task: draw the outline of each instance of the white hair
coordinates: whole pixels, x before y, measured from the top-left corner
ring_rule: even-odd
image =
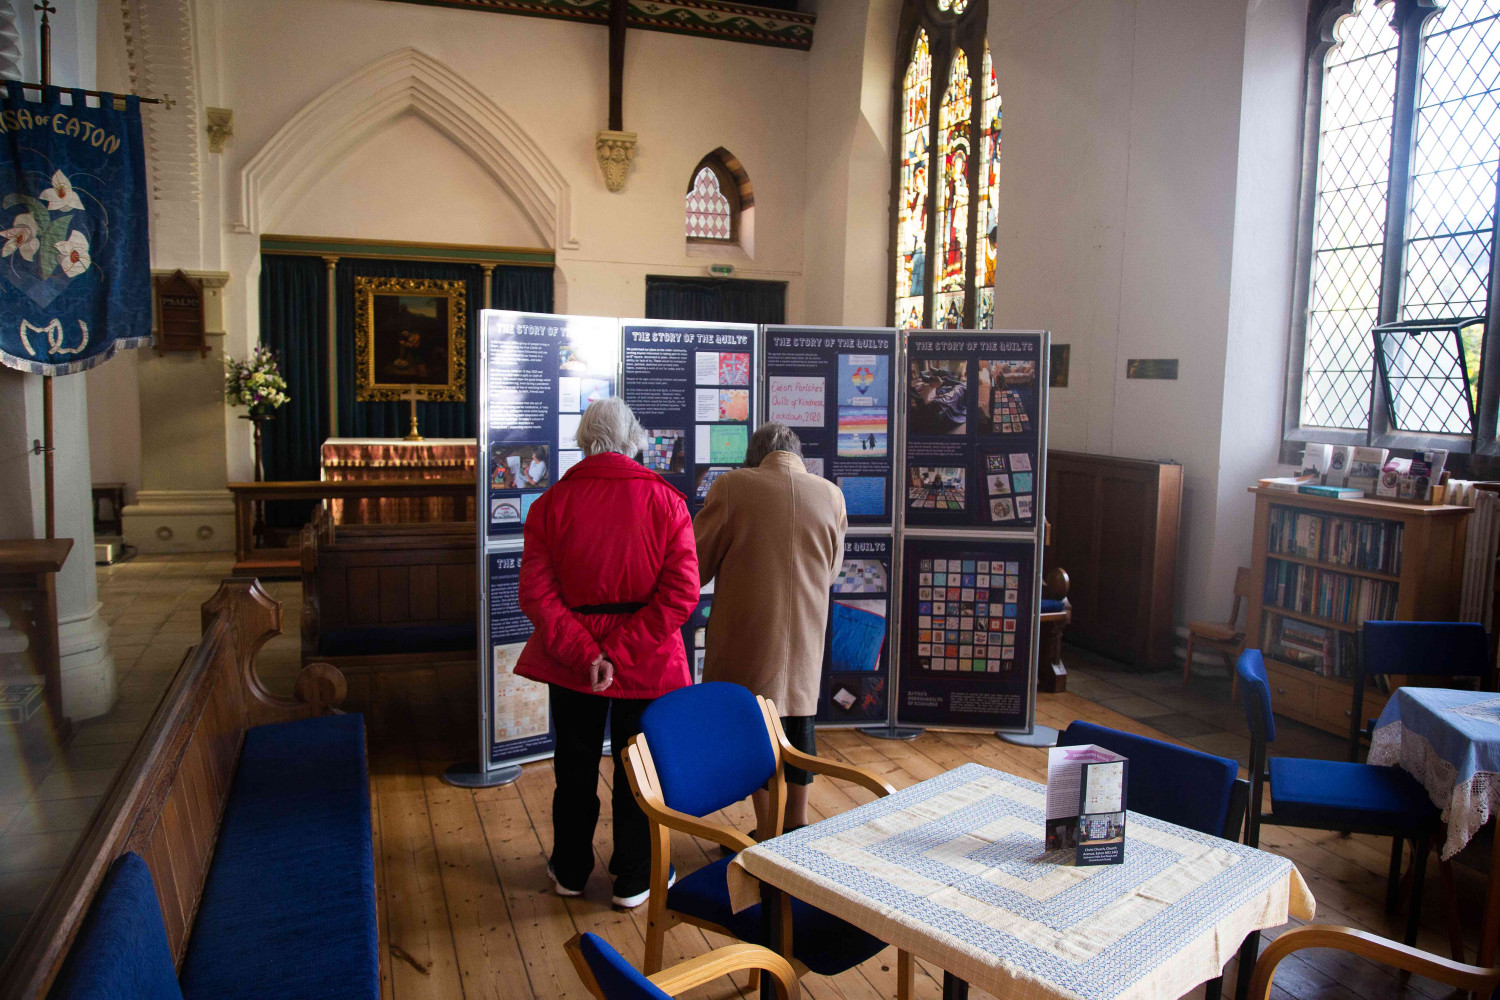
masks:
[[[774,451],[785,451],[800,457],[802,452],[800,439],[786,424],[778,422],[767,422],[759,427],[750,438],[747,449],[745,465],[749,467],[758,467],[766,456]]]
[[[645,431],[628,405],[620,397],[607,397],[591,403],[580,419],[575,438],[585,455],[590,456],[607,452],[617,453],[632,458],[644,449],[646,441]]]

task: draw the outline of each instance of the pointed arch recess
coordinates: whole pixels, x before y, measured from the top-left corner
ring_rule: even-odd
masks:
[[[239,217],[231,228],[240,233],[261,233],[261,220],[270,217],[279,206],[293,202],[321,175],[406,112],[415,113],[462,148],[510,194],[531,223],[558,249],[574,249],[579,244],[573,235],[569,184],[537,143],[495,103],[446,64],[410,46],[391,53],[329,88],[293,115],[241,168],[239,180]]]

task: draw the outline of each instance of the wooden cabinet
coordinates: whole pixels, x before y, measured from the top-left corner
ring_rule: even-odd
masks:
[[[1054,563],[1066,569],[1071,579],[1070,596],[1073,614],[1067,640],[1124,662],[1144,667],[1164,667],[1170,664],[1173,641],[1173,603],[1182,496],[1182,466],[1173,464],[1062,451],[1048,451],[1046,511],[1053,526]]]
[[[1452,621],[1457,617],[1469,507],[1425,506],[1370,499],[1340,500],[1255,488],[1256,501],[1247,646],[1262,649],[1276,713],[1344,737],[1350,732],[1359,627],[1365,618]],[[1388,696],[1367,685],[1363,715],[1378,717]],[[1322,635],[1327,651],[1339,646],[1343,654],[1315,666],[1318,657],[1308,651]],[[1361,609],[1364,592],[1384,603]],[[1288,647],[1283,630],[1289,622],[1296,633]]]

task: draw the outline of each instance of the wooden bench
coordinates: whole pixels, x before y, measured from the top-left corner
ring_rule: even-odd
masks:
[[[327,661],[348,669],[397,667],[436,662],[472,659],[477,653],[476,598],[477,578],[475,525],[473,521],[390,525],[335,525],[327,511],[321,509],[303,530],[301,545],[302,590],[302,662]]]
[[[255,652],[281,629],[281,608],[253,579],[233,578],[203,605],[203,639],[190,650],[129,758],[0,972],[0,1000],[108,996],[129,997],[173,994],[180,970],[183,994],[378,997],[379,985],[369,801],[362,718],[334,711],[346,692],[342,675],[328,664],[310,664],[297,678],[295,699],[271,695],[255,672]]]

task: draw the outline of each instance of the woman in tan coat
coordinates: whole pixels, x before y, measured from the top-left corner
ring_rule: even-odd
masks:
[[[782,423],[766,423],[751,436],[744,468],[725,473],[715,481],[694,524],[702,583],[716,578],[713,607],[709,620],[703,680],[736,682],[775,703],[790,743],[808,754],[816,754],[813,721],[819,698],[830,589],[841,564],[847,519],[843,495],[834,485],[805,471],[799,438]],[[807,771],[789,767],[785,826],[789,830],[806,824],[807,785],[813,780]],[[768,792],[758,791],[754,797],[758,826],[765,826],[769,806]]]

